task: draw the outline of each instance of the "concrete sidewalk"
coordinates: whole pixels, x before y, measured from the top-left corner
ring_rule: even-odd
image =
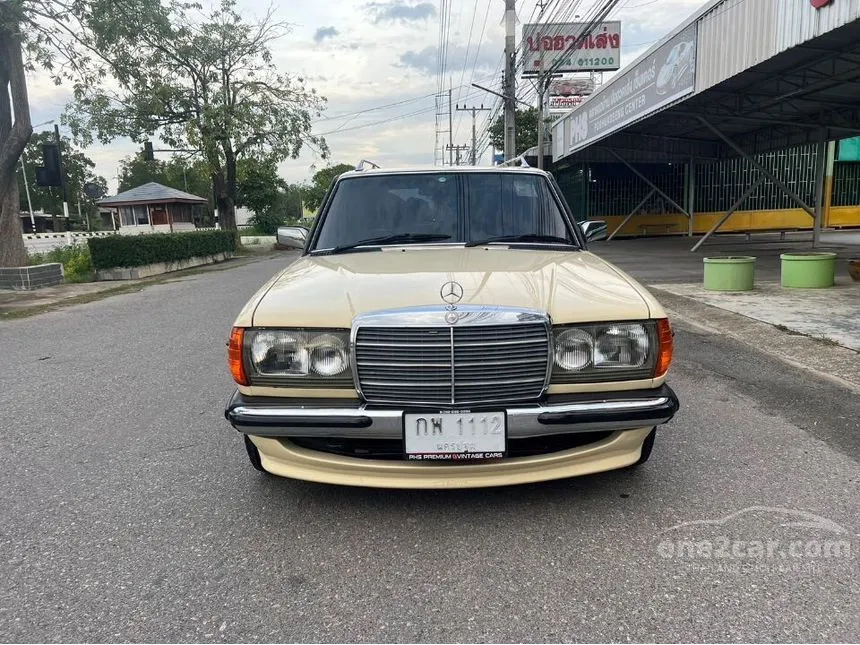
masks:
[[[283,255],[287,263],[296,257],[293,252],[273,251],[266,246],[259,249],[247,250],[227,261],[161,274],[147,278],[130,280],[75,283],[67,283],[31,291],[0,290],[0,320],[22,317],[61,307],[88,302],[115,295],[139,290],[153,284],[179,279],[200,273],[227,270],[253,262]]]
[[[624,270],[651,289],[673,317],[716,334],[733,337],[777,356],[793,366],[811,370],[860,392],[860,283],[852,281],[847,270],[848,259],[860,257],[860,231],[826,231],[818,250],[837,252],[836,287],[824,289],[787,289],[780,286],[780,253],[811,250],[810,235],[806,233],[790,235],[782,242],[777,235],[758,235],[747,241],[743,235],[720,236],[709,241],[695,253],[689,252],[697,238],[675,237],[628,239],[594,243],[590,249]],[[703,287],[703,258],[746,254],[757,257],[754,291],[732,293],[707,291]]]
[[[860,283],[854,282],[849,278],[840,278],[835,287],[827,289],[787,289],[780,286],[779,282],[757,282],[753,291],[745,292],[717,292],[704,290],[700,284],[672,283],[651,285],[655,288],[771,324],[777,327],[824,341],[838,344],[860,353]]]

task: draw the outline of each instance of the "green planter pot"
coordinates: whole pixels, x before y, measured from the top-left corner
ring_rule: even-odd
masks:
[[[781,283],[783,287],[794,288],[822,288],[833,287],[835,280],[835,269],[836,253],[828,252],[805,252],[803,253],[785,253],[780,255],[781,261]]]
[[[749,256],[732,256],[728,257],[720,257],[704,258],[704,289],[714,291],[748,291],[753,289],[754,283],[755,257]]]

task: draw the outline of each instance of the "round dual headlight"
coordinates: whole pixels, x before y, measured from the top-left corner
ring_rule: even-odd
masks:
[[[348,359],[347,352],[344,342],[338,337],[331,335],[321,335],[312,339],[308,346],[310,365],[313,371],[321,376],[328,377],[335,376],[345,371],[348,366]]]
[[[339,335],[334,333],[318,332],[307,330],[261,330],[254,333],[250,342],[249,350],[251,366],[256,374],[262,376],[306,377],[316,375],[322,377],[335,377],[349,369],[348,340],[346,334]]]
[[[591,364],[593,355],[593,336],[583,329],[569,329],[559,333],[555,340],[555,361],[557,366],[566,371],[576,371],[584,369]]]

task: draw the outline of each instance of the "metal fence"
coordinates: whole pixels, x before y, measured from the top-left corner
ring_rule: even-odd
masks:
[[[860,162],[837,162],[834,167],[833,184],[833,192],[831,204],[834,206],[855,206],[860,205]]]
[[[642,202],[638,213],[655,214],[678,212],[668,201],[655,192],[643,203],[651,188],[624,165],[608,164],[578,164],[558,174],[557,180],[574,213],[579,217],[597,218],[616,215],[626,215]],[[727,211],[760,174],[746,159],[733,158],[714,163],[696,165],[694,210],[699,213]],[[809,204],[814,203],[816,154],[814,144],[758,155],[756,160],[774,174]],[[635,168],[679,204],[687,206],[686,196],[689,168],[688,164],[634,164]],[[860,205],[860,162],[835,162],[832,205]],[[769,210],[798,208],[797,204],[778,187],[765,180],[739,205],[739,210]]]

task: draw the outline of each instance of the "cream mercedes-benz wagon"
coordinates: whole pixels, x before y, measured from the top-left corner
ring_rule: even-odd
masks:
[[[340,176],[330,188],[299,258],[261,288],[238,315],[228,342],[228,363],[237,386],[224,415],[243,436],[250,462],[259,470],[286,477],[337,484],[402,488],[447,488],[494,486],[556,479],[639,465],[649,459],[658,425],[668,422],[678,410],[678,398],[664,381],[672,358],[673,334],[664,309],[639,283],[586,249],[588,242],[606,236],[604,222],[576,222],[551,174],[528,167],[385,169],[361,167]]]

